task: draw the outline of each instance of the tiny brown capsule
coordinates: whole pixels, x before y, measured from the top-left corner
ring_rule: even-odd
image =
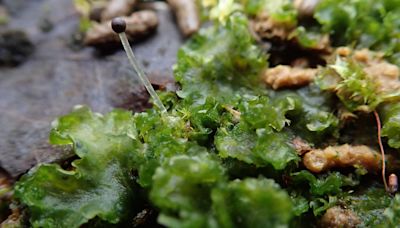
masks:
[[[114,32],[119,33],[125,32],[126,28],[126,24],[125,20],[121,17],[116,17],[118,18],[114,18],[111,22],[111,26]]]
[[[393,174],[390,174],[388,181],[388,191],[393,194],[393,193],[397,192],[398,188],[398,180],[397,175],[392,173]]]

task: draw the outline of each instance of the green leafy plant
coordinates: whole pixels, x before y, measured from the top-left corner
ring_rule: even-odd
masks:
[[[127,175],[135,162],[133,154],[141,149],[131,113],[126,111],[116,110],[104,116],[91,112],[87,107],[77,107],[73,112],[58,119],[53,125],[50,140],[54,145],[72,145],[76,154],[80,158],[72,162],[70,169],[65,169],[57,164],[44,164],[32,170],[15,185],[15,196],[19,198],[21,202],[29,206],[31,215],[31,224],[36,227],[78,227],[97,216],[103,220],[112,223],[117,223],[132,210],[131,203],[135,197],[133,180]]]
[[[129,226],[138,212],[151,208],[159,224],[169,227],[307,227],[321,217],[332,206],[346,207],[357,215],[365,226],[382,225],[385,218],[393,225],[398,219],[398,195],[393,199],[385,192],[373,173],[363,173],[348,169],[316,174],[306,171],[300,162],[302,156],[293,139],[302,138],[310,151],[313,146],[321,147],[342,142],[341,121],[337,116],[336,96],[349,111],[381,111],[383,118],[382,134],[389,138],[388,145],[399,149],[399,104],[392,94],[380,93],[372,77],[363,71],[362,66],[349,59],[338,59],[335,63],[324,68],[317,83],[301,89],[276,91],[268,90],[262,82],[261,75],[268,66],[267,55],[256,43],[249,29],[249,20],[244,14],[254,15],[263,11],[271,11],[274,19],[297,25],[296,12],[289,1],[250,1],[228,1],[230,8],[222,21],[214,20],[212,25],[203,29],[186,43],[179,51],[174,73],[179,88],[177,92],[163,92],[158,95],[168,111],[162,112],[154,108],[141,113],[117,110],[105,115],[94,113],[86,107],[78,107],[69,114],[58,118],[53,124],[49,141],[54,145],[71,147],[76,156],[70,164],[40,164],[22,177],[14,187],[16,199],[25,206],[32,227],[73,227],[102,225]],[[350,27],[343,39],[337,31],[350,23],[348,14],[355,10],[361,15],[359,1],[351,1],[342,13],[337,8],[345,3],[339,0],[338,6],[332,6],[333,1],[325,0],[319,5],[315,15],[322,27],[321,34],[332,30],[332,36],[347,43],[355,37],[354,27]],[[396,1],[381,1],[380,9],[390,9],[391,4],[397,5]],[[223,9],[223,1],[217,6]],[[386,18],[389,12],[382,11]]]

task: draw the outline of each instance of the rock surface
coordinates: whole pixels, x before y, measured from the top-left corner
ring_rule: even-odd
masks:
[[[35,53],[23,64],[15,68],[0,68],[0,166],[15,177],[25,172],[37,163],[56,161],[69,155],[68,151],[52,147],[48,142],[48,134],[51,127],[51,123],[56,117],[68,113],[74,105],[81,104],[88,105],[94,110],[103,113],[109,111],[114,107],[122,107],[137,110],[141,109],[147,104],[146,100],[147,96],[128,63],[125,53],[120,50],[111,55],[99,57],[93,48],[86,47],[76,51],[72,50],[69,44],[77,29],[79,18],[73,7],[72,0],[36,0],[32,1],[6,0],[2,2],[8,8],[12,18],[6,28],[0,29],[23,29],[35,45]],[[173,86],[172,66],[176,60],[176,53],[183,41],[175,24],[171,12],[165,3],[161,2],[145,6],[156,9],[160,23],[157,32],[152,37],[133,45],[136,56],[141,60],[153,84]],[[53,24],[53,29],[47,32],[41,31],[40,24],[44,17]]]

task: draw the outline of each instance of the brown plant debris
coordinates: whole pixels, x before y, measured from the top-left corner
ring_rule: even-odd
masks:
[[[266,70],[263,76],[264,81],[274,89],[288,88],[292,88],[304,86],[308,85],[309,83],[313,81],[317,73],[317,69],[309,68],[303,69],[305,68],[292,67],[284,65],[279,65],[275,67]]]
[[[179,27],[182,33],[185,37],[187,37],[193,34],[199,30],[201,22],[200,21],[199,10],[197,6],[195,1],[189,0],[167,0],[168,3],[172,9],[174,13]]]
[[[101,14],[101,21],[107,21],[113,19],[114,17],[125,16],[129,15],[133,10],[133,9],[138,2],[138,0],[112,0],[108,2]]]
[[[376,151],[367,146],[363,145],[359,145],[355,146],[347,144],[344,144],[339,146],[330,146],[323,149],[314,149],[304,155],[303,159],[303,163],[307,169],[315,173],[319,173],[333,168],[356,167],[362,167],[370,171],[378,171],[381,167],[381,155]]]
[[[357,227],[361,222],[360,218],[350,209],[345,209],[339,206],[336,206],[329,208],[322,217],[320,222],[320,226],[322,227],[331,228],[350,228]]]
[[[144,10],[133,13],[127,17],[123,17],[125,20],[127,25],[126,30],[127,37],[131,40],[139,39],[149,35],[157,28],[158,24],[158,19],[156,13],[152,11],[148,10]],[[111,21],[106,21],[99,24],[94,25],[87,33],[84,41],[86,45],[95,46],[110,43],[120,43],[118,35],[113,32],[111,28]]]

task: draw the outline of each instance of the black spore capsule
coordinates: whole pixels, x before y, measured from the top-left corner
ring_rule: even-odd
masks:
[[[126,28],[126,23],[124,19],[120,17],[116,17],[118,18],[114,18],[111,23],[111,26],[114,32],[119,33],[125,32]]]

